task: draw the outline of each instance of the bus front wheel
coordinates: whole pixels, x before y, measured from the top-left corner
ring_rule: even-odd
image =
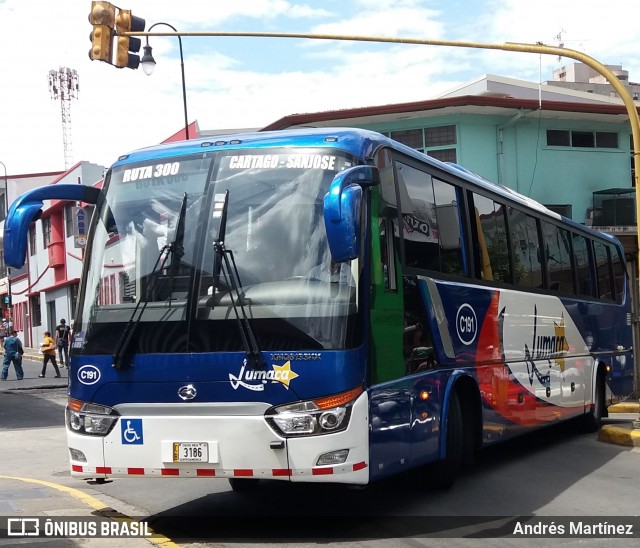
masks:
[[[430,486],[436,489],[447,489],[451,487],[455,481],[460,471],[463,460],[464,452],[464,420],[461,406],[458,394],[455,390],[451,396],[446,424],[446,436],[445,440],[446,448],[446,455],[444,459],[437,462],[428,468],[427,474],[424,478],[426,483]]]

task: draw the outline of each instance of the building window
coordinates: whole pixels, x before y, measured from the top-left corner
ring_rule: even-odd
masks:
[[[618,148],[618,134],[613,132],[595,132],[596,140],[596,148]]]
[[[74,235],[73,205],[66,205],[64,210],[65,222],[65,229],[66,233],[65,235],[67,238]]]
[[[41,317],[40,294],[30,297],[30,304],[31,324],[34,328],[41,325]]]
[[[567,218],[572,219],[572,204],[542,204],[547,208],[552,211]]]
[[[586,131],[552,130],[547,130],[547,146],[575,147],[576,148],[619,148],[618,133],[612,132]]]
[[[77,306],[79,290],[79,284],[78,283],[69,286],[69,290],[70,306],[71,313],[75,318],[75,313]]]
[[[457,143],[456,132],[456,125],[449,125],[447,126],[442,126],[427,128],[425,128],[425,147],[436,147],[455,144]]]
[[[412,148],[417,149],[421,149],[424,147],[423,138],[423,129],[413,129],[411,130],[394,131],[390,133],[390,137],[395,140]]]
[[[35,225],[33,225],[29,227],[29,242],[30,254],[31,256],[35,255],[37,250],[36,247],[36,232]]]
[[[558,130],[547,130],[547,146],[571,146],[570,135],[570,131]]]
[[[42,219],[43,237],[43,245],[46,250],[51,240],[51,218],[47,217]]]
[[[431,157],[443,162],[448,162],[457,163],[457,153],[456,149],[438,149],[436,150],[430,150],[426,152]]]
[[[440,126],[424,128],[405,130],[393,131],[389,133],[389,137],[410,147],[425,153],[434,158],[444,162],[457,162],[457,153],[456,148],[450,146],[457,144],[456,125],[448,125],[446,126]]]
[[[594,133],[590,132],[573,131],[571,134],[571,144],[573,147],[588,148],[594,148],[595,144]]]

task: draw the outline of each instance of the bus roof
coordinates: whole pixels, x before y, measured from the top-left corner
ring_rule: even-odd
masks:
[[[138,162],[219,150],[257,149],[275,147],[323,147],[338,148],[364,160],[370,159],[380,147],[387,146],[454,176],[465,180],[479,187],[557,220],[561,219],[575,228],[602,235],[605,239],[618,240],[608,234],[596,231],[550,210],[540,203],[505,186],[491,181],[457,164],[442,162],[436,159],[374,131],[357,128],[333,127],[322,127],[232,134],[211,136],[185,141],[179,141],[142,148],[119,157],[112,167]]]

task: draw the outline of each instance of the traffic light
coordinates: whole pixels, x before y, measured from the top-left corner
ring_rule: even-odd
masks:
[[[116,41],[115,66],[119,68],[126,68],[137,69],[140,63],[140,57],[136,54],[140,51],[141,41],[138,37],[121,36],[122,32],[139,32],[144,31],[145,25],[145,20],[139,17],[133,16],[129,10],[118,9],[118,13],[116,17]]]
[[[93,1],[91,7],[91,11],[89,15],[89,21],[93,27],[90,37],[92,43],[92,47],[89,53],[89,57],[93,60],[100,60],[111,64],[112,52],[112,47],[115,19],[115,8],[111,3],[104,1]]]

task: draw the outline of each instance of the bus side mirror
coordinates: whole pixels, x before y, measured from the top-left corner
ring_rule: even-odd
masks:
[[[354,259],[360,255],[361,235],[361,215],[363,187],[379,184],[379,173],[377,168],[370,166],[356,166],[336,174],[324,199],[324,220],[329,246],[333,261],[339,263]]]
[[[21,268],[25,263],[28,234],[30,223],[36,220],[41,215],[44,201],[52,199],[81,201],[96,204],[103,192],[99,189],[78,184],[55,184],[34,189],[23,194],[12,204],[5,220],[4,233],[4,260],[6,265],[16,268]]]

